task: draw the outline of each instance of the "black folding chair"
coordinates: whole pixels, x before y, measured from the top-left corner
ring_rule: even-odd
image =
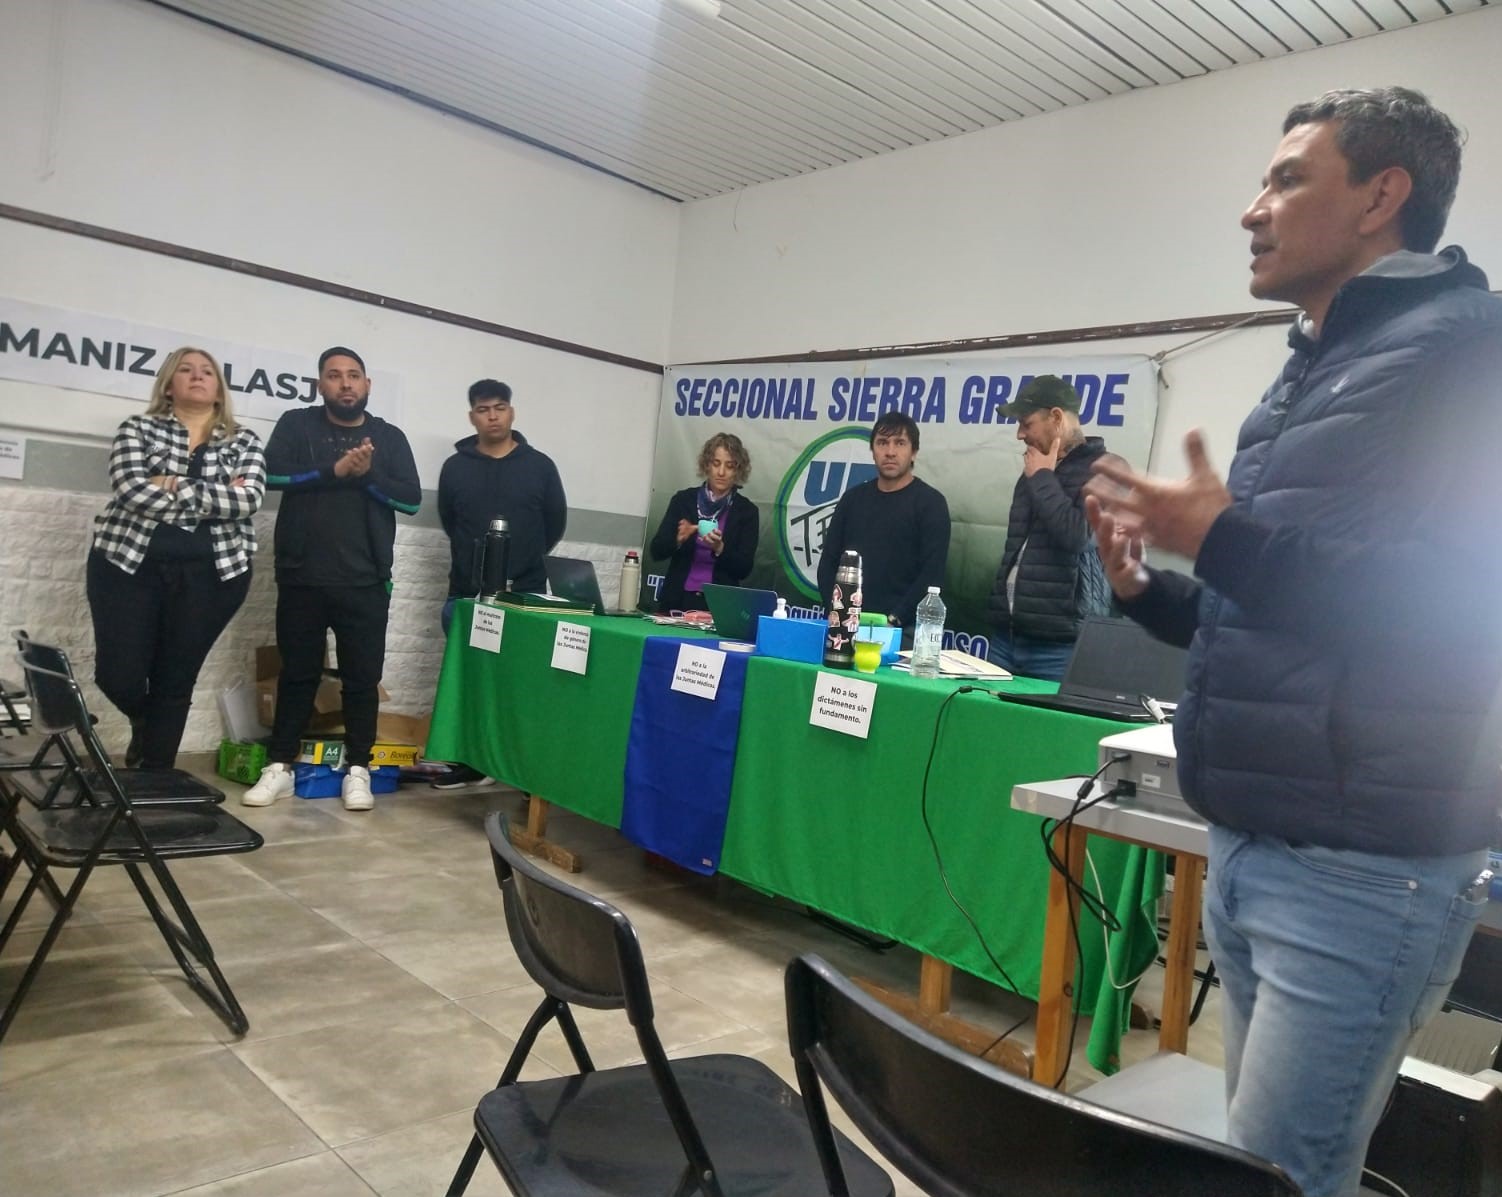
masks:
[[[447,1192],[453,1197],[463,1193],[484,1148],[514,1193],[527,1197],[684,1197],[695,1193],[713,1197],[807,1197],[838,1192],[887,1197],[894,1191],[886,1173],[841,1135],[834,1138],[850,1188],[827,1189],[799,1096],[765,1065],[746,1057],[723,1054],[668,1060],[654,1027],[652,1001],[637,933],[620,910],[545,873],[510,845],[502,816],[493,812],[485,822],[511,942],[528,973],[546,994],[520,1036],[496,1088],[481,1098],[475,1114],[476,1133]],[[625,1011],[645,1062],[629,1067],[595,1070],[570,1007]],[[540,1031],[556,1019],[579,1071],[568,1077],[522,1082],[518,1077]]]
[[[788,964],[786,990],[790,1041],[807,1112],[833,1193],[846,1192],[823,1094],[824,1087],[883,1155],[927,1193],[953,1197],[1101,1197],[1204,1197],[1299,1197],[1299,1188],[1278,1167],[1238,1149],[1106,1108],[1023,1079],[953,1047],[885,1007],[814,954]]]
[[[77,870],[0,1018],[0,1041],[5,1035],[95,868],[108,865],[123,866],[191,988],[239,1035],[249,1027],[247,1019],[214,958],[211,945],[168,868],[167,861],[247,852],[262,846],[262,836],[213,803],[139,805],[128,794],[96,735],[80,689],[61,650],[30,641],[19,656],[33,701],[35,729],[52,738],[71,733],[84,747],[88,771],[103,782],[102,794],[91,787],[76,805],[36,807],[19,801],[10,806],[8,828],[33,870],[0,932],[0,954],[6,949],[35,891],[54,882],[54,869]],[[1,898],[18,871],[11,868],[4,881]]]

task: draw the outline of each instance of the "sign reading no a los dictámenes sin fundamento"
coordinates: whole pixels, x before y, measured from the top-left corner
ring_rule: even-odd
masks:
[[[841,495],[877,476],[867,442],[873,422],[886,411],[903,411],[917,422],[921,439],[914,472],[946,495],[953,526],[944,591],[950,627],[962,633],[988,634],[983,610],[1004,546],[1006,522],[1023,457],[1016,424],[999,411],[1027,381],[1040,374],[1056,374],[1070,381],[1081,395],[1083,430],[1141,469],[1150,457],[1158,404],[1158,381],[1154,364],[1143,355],[1044,357],[989,354],[948,358],[900,358],[837,362],[672,367],[665,373],[647,538],[661,521],[673,493],[698,481],[697,462],[702,443],[719,431],[740,436],[752,459],[752,476],[742,492],[758,506],[761,536],[749,585],[776,590],[794,605],[818,606],[817,574],[825,529]]]

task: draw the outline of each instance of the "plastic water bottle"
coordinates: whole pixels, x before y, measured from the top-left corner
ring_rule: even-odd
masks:
[[[939,676],[946,609],[937,586],[930,586],[926,596],[919,604],[916,611],[917,620],[910,663],[910,672],[915,677],[934,678]]]
[[[789,619],[786,598],[779,596],[776,600],[776,606],[772,614],[772,618],[777,619]]]
[[[618,607],[621,611],[630,612],[636,610],[639,602],[641,580],[639,554],[634,550],[628,550],[622,568],[618,599]]]

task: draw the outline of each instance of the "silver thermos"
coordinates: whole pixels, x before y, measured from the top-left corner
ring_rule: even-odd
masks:
[[[500,594],[510,590],[509,565],[510,534],[508,522],[502,518],[496,518],[491,520],[482,545],[480,598],[493,599]]]
[[[638,606],[641,584],[640,559],[636,550],[628,550],[622,567],[618,598],[618,609],[623,612],[634,612]]]

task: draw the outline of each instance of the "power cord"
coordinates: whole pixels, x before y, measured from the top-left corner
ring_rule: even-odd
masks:
[[[1071,1066],[1080,1016],[1077,979],[1082,965],[1083,952],[1078,912],[1081,907],[1087,910],[1103,925],[1107,934],[1121,931],[1121,923],[1102,900],[1071,877],[1067,863],[1058,856],[1053,847],[1054,832],[1061,829],[1072,834],[1076,818],[1087,809],[1117,797],[1121,791],[1121,786],[1114,786],[1092,799],[1087,799],[1097,780],[1110,766],[1131,758],[1129,753],[1114,753],[1093,774],[1085,779],[1079,787],[1069,813],[1060,820],[1044,820],[1040,826],[1040,834],[1045,854],[1050,864],[1064,880],[1067,894],[1073,895],[1073,900],[1068,902],[1071,936],[1075,947],[1076,965],[1075,999],[1063,1069],[1053,1087],[1061,1092]]]
[[[920,806],[921,818],[943,886],[950,901],[966,920],[985,955],[1007,986],[1015,993],[1022,992],[990,947],[974,917],[954,892],[946,871],[937,839],[930,820],[928,808],[929,780],[943,721],[949,705],[957,695],[975,692],[993,694],[997,693],[983,687],[966,685],[957,688],[945,697],[936,716],[932,738],[923,776]],[[1030,1013],[1001,1033],[981,1054],[987,1054],[1030,1019]]]

